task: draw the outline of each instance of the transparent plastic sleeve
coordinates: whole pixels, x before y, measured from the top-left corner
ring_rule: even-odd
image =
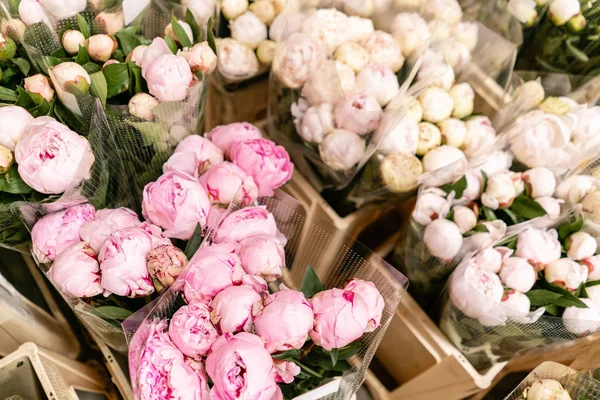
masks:
[[[386,301],[380,327],[374,331],[363,335],[359,341],[360,347],[356,355],[350,359],[351,369],[345,372],[338,390],[326,398],[347,398],[358,389],[364,379],[366,371],[378,345],[382,338],[401,299],[408,282],[405,277],[389,265],[356,242],[345,240],[341,242],[334,242],[334,227],[325,222],[309,225],[305,223],[306,214],[302,205],[281,191],[277,191],[274,197],[258,199],[258,204],[264,206],[274,215],[278,228],[288,241],[285,247],[286,268],[281,279],[270,286],[274,289],[279,281],[292,288],[299,288],[302,277],[309,265],[314,268],[326,288],[339,287],[352,277],[372,281]],[[185,304],[182,291],[182,283],[190,269],[189,266],[169,290],[153,303],[124,321],[123,326],[130,344],[129,355],[130,371],[134,393],[136,392],[140,352],[144,345],[151,325],[161,320],[168,321],[177,309]],[[210,233],[202,245],[207,246],[211,241]],[[225,216],[237,207],[231,206]]]
[[[507,2],[500,2],[492,0],[481,1],[479,0],[460,0],[459,2],[465,15],[484,24],[493,31],[499,34],[506,39],[517,46],[521,45],[523,41],[522,27],[518,20],[511,14],[507,7]]]

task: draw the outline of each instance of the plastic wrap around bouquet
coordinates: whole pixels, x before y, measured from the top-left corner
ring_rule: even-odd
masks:
[[[359,388],[370,362],[408,283],[403,276],[357,243],[350,247],[347,242],[334,242],[334,227],[326,223],[306,224],[303,206],[279,190],[273,198],[259,198],[257,204],[246,208],[231,207],[205,241],[175,285],[155,302],[126,320],[123,325],[130,338],[130,372],[136,398],[144,399],[147,393],[166,390],[184,399],[192,393],[199,398],[208,398],[210,390],[212,395],[260,398],[293,398],[306,392],[311,398],[347,398]]]
[[[600,385],[598,381],[582,373],[558,363],[550,362],[544,362],[535,368],[504,400],[540,399],[540,400],[552,398],[566,400],[596,400],[600,399]]]
[[[465,256],[450,278],[441,305],[440,327],[456,346],[477,369],[483,369],[511,359],[515,355],[536,348],[553,345],[561,345],[573,340],[598,333],[600,326],[599,274],[597,249],[598,231],[584,221],[583,217],[572,214],[550,225],[544,220],[531,221],[520,233],[505,237],[491,246]]]

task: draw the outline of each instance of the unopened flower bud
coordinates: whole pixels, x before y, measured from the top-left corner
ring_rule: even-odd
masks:
[[[405,153],[397,153],[386,156],[380,164],[380,175],[385,186],[393,193],[403,193],[415,189],[418,185],[418,178],[422,175],[423,169],[421,161],[413,155]]]
[[[181,20],[177,20],[178,24],[182,27],[188,37],[188,38],[192,43],[194,41],[193,36],[193,32],[190,25],[185,22]],[[170,23],[165,27],[164,34],[166,36],[168,36],[172,38],[176,43],[180,43],[181,44],[175,33],[171,23]]]
[[[509,0],[508,5],[508,9],[511,14],[520,22],[527,26],[531,26],[535,21],[537,17],[536,4],[533,0]]]
[[[133,62],[139,67],[143,66],[142,65],[143,56],[145,51],[148,46],[146,45],[139,45],[133,49],[127,57],[126,62]]]
[[[342,129],[336,129],[325,137],[319,147],[319,152],[322,160],[332,169],[338,171],[347,171],[354,167],[357,163],[361,161],[365,154],[366,149],[364,140],[357,134],[348,130]]]
[[[245,79],[258,73],[259,67],[258,59],[253,50],[236,40],[229,38],[217,40],[218,58],[217,70],[227,79],[234,81],[241,79]]]
[[[229,20],[233,20],[244,13],[248,8],[248,0],[221,0],[221,11],[225,18]]]
[[[506,315],[512,319],[516,320],[517,322],[524,321],[526,316],[529,312],[531,305],[529,298],[524,294],[512,289],[505,292],[501,302],[502,308]]]
[[[579,203],[587,194],[595,190],[596,180],[594,177],[586,175],[573,175],[560,183],[557,187],[555,193],[557,197],[564,200],[572,205]]]
[[[453,222],[446,219],[436,219],[429,224],[425,230],[423,238],[428,250],[434,257],[438,257],[444,262],[450,262],[459,253],[463,241],[463,237],[458,226]]]
[[[147,263],[148,271],[153,280],[158,281],[162,286],[167,287],[171,286],[187,265],[188,261],[184,253],[178,248],[172,245],[161,245],[151,250],[147,256]]]
[[[436,187],[429,187],[431,188],[424,189],[418,196],[412,216],[412,219],[421,225],[425,226],[430,224],[434,220],[440,218],[446,218],[451,208],[451,202],[446,198],[447,194],[443,190]]]
[[[516,191],[515,186],[510,176],[506,173],[500,173],[489,177],[485,192],[482,194],[481,199],[483,205],[493,210],[508,208],[511,206],[516,196]]]
[[[201,72],[207,75],[214,71],[217,65],[217,56],[209,45],[207,41],[205,41],[194,45],[191,49],[185,49],[178,54],[187,60],[190,67],[193,72]]]
[[[454,103],[454,107],[452,115],[455,118],[461,119],[471,115],[473,112],[474,106],[474,102],[475,94],[472,88],[467,82],[454,85],[450,90],[449,93],[452,98]]]
[[[40,95],[48,101],[52,100],[55,92],[52,88],[48,79],[45,75],[41,74],[37,74],[30,77],[24,79],[24,86],[26,91],[31,93],[35,93]]]
[[[596,221],[600,220],[600,191],[596,191],[586,194],[582,201],[582,206],[584,211],[591,214],[591,217]]]
[[[473,51],[477,45],[478,40],[479,26],[477,22],[470,22],[464,21],[453,27],[452,34],[458,40],[467,46],[470,51]]]
[[[438,123],[450,117],[454,107],[453,99],[447,91],[438,87],[429,87],[420,95],[419,100],[423,108],[423,119],[432,123]]]
[[[62,39],[62,43],[64,48],[67,53],[73,55],[78,53],[80,46],[85,48],[86,40],[84,36],[80,31],[74,30],[68,30],[63,33]]]
[[[455,70],[459,70],[469,62],[471,58],[471,53],[468,47],[457,39],[451,38],[449,39],[443,40],[435,44],[433,48],[443,56],[445,62]]]
[[[343,0],[343,9],[346,14],[352,16],[365,17],[369,17],[373,14],[374,10],[374,0]]]
[[[157,99],[150,95],[149,94],[140,92],[133,96],[128,103],[128,107],[130,114],[141,119],[148,120],[154,120],[154,115],[152,111],[155,106],[159,103]]]
[[[419,71],[417,77],[418,81],[424,81],[431,85],[440,87],[446,90],[450,90],[455,83],[455,74],[453,68],[441,60],[438,61],[434,61],[427,64],[424,62]]]
[[[254,50],[262,41],[268,39],[267,27],[254,13],[247,11],[229,23],[229,27],[231,31],[231,37]]]
[[[432,172],[440,169],[455,163],[457,163],[457,169],[460,170],[464,166],[466,170],[467,160],[462,151],[454,147],[446,145],[441,146],[433,149],[425,154],[422,160],[423,166],[425,172]],[[459,166],[459,162],[464,165]]]
[[[499,276],[505,286],[523,293],[530,291],[537,279],[537,274],[534,268],[526,259],[518,257],[510,257],[503,261],[503,265],[499,273]]]
[[[23,36],[25,32],[26,26],[20,19],[14,19],[6,20],[2,20],[0,31],[4,34],[10,37],[16,41],[20,41]]]
[[[407,118],[412,122],[416,124],[417,124],[422,121],[423,113],[423,108],[419,100],[415,98],[409,105],[408,111],[407,114]]]
[[[332,107],[330,103],[323,103],[318,106],[309,107],[304,114],[298,129],[298,133],[305,141],[312,143],[321,143],[326,135],[333,131],[335,126],[334,121]]]
[[[354,132],[360,135],[366,135],[372,133],[378,126],[380,121],[383,116],[383,112],[378,102],[374,97],[358,93],[354,93],[347,96],[336,104],[334,111],[335,120],[338,127]]]
[[[397,77],[390,68],[374,63],[370,63],[364,67],[356,77],[356,91],[362,93],[372,96],[379,102],[380,106],[384,107],[387,104],[396,96],[400,88]]]
[[[418,124],[419,132],[419,140],[416,154],[422,156],[426,155],[431,149],[441,146],[441,133],[439,129],[435,125],[428,122],[422,122]]]
[[[391,30],[391,34],[398,42],[404,56],[408,57],[414,52],[419,53],[425,45],[430,36],[429,27],[423,18],[417,13],[409,13],[403,12],[396,15],[392,23]]]
[[[456,224],[459,228],[462,235],[474,229],[477,224],[477,216],[474,211],[470,208],[463,206],[455,206],[453,209],[453,219]]]
[[[542,206],[546,212],[551,218],[555,218],[560,215],[561,207],[562,200],[551,197],[541,197],[535,198],[535,201]]]
[[[478,252],[475,259],[478,267],[489,271],[497,274],[500,270],[502,266],[504,259],[509,256],[512,252],[506,252],[500,251],[498,248],[488,247]]]
[[[587,22],[584,16],[580,13],[570,19],[567,23],[567,29],[574,33],[578,33],[579,32],[585,28]]]
[[[544,270],[544,278],[549,283],[561,287],[570,291],[575,291],[581,284],[587,280],[588,269],[587,267],[567,258],[562,258],[548,264]]]
[[[49,28],[53,26],[51,17],[46,8],[39,0],[21,0],[18,4],[18,10],[20,19],[28,26],[38,23],[45,23]]]
[[[526,191],[529,196],[533,198],[544,197],[548,197],[553,195],[556,188],[556,180],[554,174],[547,168],[543,167],[539,167],[528,170],[523,173],[523,180],[526,186]]]
[[[577,261],[585,259],[592,257],[595,253],[597,249],[597,244],[596,239],[586,232],[581,231],[574,233],[567,238],[565,242],[565,248],[567,252],[567,256],[571,259]]]
[[[580,13],[580,4],[579,0],[554,0],[550,5],[548,13],[550,19],[555,25],[560,26],[565,24],[573,17]]]
[[[108,59],[102,66],[102,70],[109,65],[115,64],[119,64],[120,62],[114,59]]]
[[[116,13],[101,12],[95,17],[95,21],[103,28],[103,32],[108,35],[113,36],[118,32],[124,28],[124,11],[120,11]]]
[[[513,101],[511,102],[522,104],[523,108],[527,111],[538,106],[545,98],[545,91],[541,83],[537,80],[532,80],[524,83],[516,88],[512,95]]]
[[[370,61],[374,62],[381,65],[389,67],[394,73],[400,69],[404,63],[404,56],[403,56],[399,45],[389,33],[382,31],[376,30],[365,39],[362,43],[362,45],[369,54]]]
[[[256,53],[259,61],[263,64],[270,65],[274,57],[276,46],[276,42],[266,39],[261,42],[256,49]]]
[[[450,118],[443,121],[438,124],[442,137],[442,143],[455,147],[460,148],[463,144],[465,140],[467,133],[467,129],[465,123],[459,119],[454,118]]]
[[[4,146],[0,145],[0,174],[4,174],[5,173],[9,170],[12,165],[14,160],[14,156],[11,150],[8,148]]]
[[[356,84],[356,76],[353,70],[347,65],[337,61],[335,61],[335,67],[341,88],[344,95],[348,95],[354,91]]]
[[[91,58],[96,61],[104,62],[108,60],[117,48],[117,42],[111,37],[107,35],[103,34],[94,35],[89,38],[87,43],[87,47],[88,53]]]
[[[355,73],[359,73],[369,62],[369,54],[363,47],[358,44],[354,42],[347,42],[336,49],[334,55],[334,59],[349,66]]]
[[[588,308],[579,308],[575,306],[567,307],[563,313],[563,324],[568,331],[577,335],[589,335],[596,332],[600,327],[600,306],[590,299],[588,298],[579,298]],[[555,399],[568,400],[571,398],[563,396],[564,397],[554,397]],[[539,399],[546,399],[543,397],[539,397]],[[528,395],[528,400],[531,398]]]
[[[87,92],[91,83],[91,78],[85,69],[80,65],[74,62],[64,62],[57,65],[51,69],[50,77],[57,95],[65,106],[74,113],[78,113],[80,112],[77,100],[71,93],[72,89],[76,88],[80,91]]]
[[[16,54],[16,43],[9,36],[4,34],[0,34],[0,61],[7,61],[12,59]]]
[[[249,6],[249,10],[257,16],[265,25],[269,26],[276,14],[275,10],[275,6],[271,0],[256,0]]]

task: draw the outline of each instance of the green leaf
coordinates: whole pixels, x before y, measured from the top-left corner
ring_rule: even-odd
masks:
[[[15,104],[28,110],[31,108],[35,107],[37,105],[34,101],[32,97],[32,94],[24,90],[25,89],[19,86],[20,87],[17,87],[18,99],[17,99]]]
[[[108,93],[107,82],[105,77],[102,72],[95,72],[97,73],[90,74],[91,84],[89,89],[91,94],[99,99],[105,107]]]
[[[39,97],[39,103],[37,98],[33,101],[38,105],[28,110],[35,117],[45,116],[49,116],[53,107],[50,104],[46,99],[41,96],[34,93],[31,93],[30,95]]]
[[[506,209],[502,210],[511,220],[513,224],[517,224],[521,222],[522,222],[517,214],[513,211],[509,209]]]
[[[304,275],[302,284],[300,289],[307,299],[312,298],[316,294],[324,290],[323,285],[315,271],[311,265],[308,265]]]
[[[16,164],[13,164],[9,170],[5,173],[0,175],[0,192],[4,192],[14,194],[28,194],[33,192],[33,189],[26,184],[21,178],[18,172]]]
[[[166,36],[165,39],[164,39],[167,45],[173,54],[176,54],[178,49],[177,46],[177,45],[173,39],[169,36]]]
[[[137,93],[144,91],[143,86],[145,81],[143,79],[142,75],[141,68],[132,62],[127,63],[129,70],[129,77],[130,81],[129,88],[130,95],[134,95]]]
[[[534,200],[524,195],[520,195],[514,199],[513,203],[510,208],[513,211],[518,215],[528,220],[546,215],[548,214],[543,207],[538,203]]]
[[[17,100],[18,96],[16,91],[3,87],[0,86],[0,101],[3,101],[14,102]]]
[[[559,237],[562,242],[570,235],[579,231],[583,228],[584,223],[582,215],[579,215],[575,221],[571,223],[566,223],[561,225],[558,229]]]
[[[54,105],[54,113],[57,119],[61,122],[69,126],[73,130],[81,134],[87,134],[88,130],[79,117],[67,108],[60,102],[56,102]]]
[[[579,61],[583,62],[587,62],[590,60],[589,59],[585,52],[584,52],[580,50],[572,43],[574,39],[579,37],[570,37],[565,41],[567,50],[567,52],[573,56]]]
[[[555,285],[551,284],[544,279],[540,279],[539,282],[540,286],[547,290],[557,293],[561,294],[561,297],[551,303],[561,307],[570,307],[572,306],[580,308],[588,308],[586,304],[572,294],[572,293],[565,289]]]
[[[333,348],[329,353],[331,357],[331,361],[333,366],[335,366],[338,360],[338,355],[339,353],[337,348]]]
[[[59,58],[54,57],[50,56],[43,56],[41,60],[42,63],[49,67],[53,67],[58,65],[62,63],[64,61]]]
[[[186,14],[184,20],[191,28],[193,35],[194,43],[198,43],[201,39],[201,30],[189,8],[186,10]]]
[[[561,314],[560,310],[559,309],[556,305],[550,304],[549,304],[545,306],[545,311],[549,314],[555,316],[560,316]]]
[[[184,252],[188,260],[192,258],[200,246],[202,242],[202,227],[199,223],[195,229],[193,234],[187,243]]]
[[[485,171],[481,170],[481,172],[483,179],[483,186],[482,190],[484,193],[487,186],[488,178],[488,177],[487,173]]]
[[[98,315],[102,317],[110,319],[123,320],[129,317],[132,313],[132,312],[124,308],[113,306],[101,306],[94,309],[94,312]]]
[[[175,17],[173,14],[171,24],[172,24],[173,32],[174,32],[177,39],[182,46],[182,47],[187,48],[192,47],[192,43],[189,38],[189,37],[184,29]]]
[[[496,247],[507,247],[514,250],[516,249],[516,245],[518,238],[517,236],[512,236],[505,239],[496,245]]]
[[[75,62],[80,65],[82,65],[82,66],[87,64],[91,61],[87,51],[86,48],[80,45],[79,48],[78,53],[75,59]]]
[[[85,18],[80,14],[77,14],[77,21],[79,29],[86,39],[90,37],[91,33],[89,25]]]
[[[489,231],[490,230],[486,226],[482,224],[477,224],[473,230],[474,232],[483,233],[488,233]]]
[[[359,342],[355,342],[346,346],[341,349],[339,349],[338,356],[338,360],[345,360],[355,355],[358,351],[360,347],[360,343]]]
[[[18,9],[20,2],[20,0],[9,0],[9,6],[11,14],[18,14]]]
[[[536,55],[535,59],[538,64],[543,68],[540,68],[549,72],[561,73],[565,72],[559,68],[554,67],[554,66],[540,57]]]
[[[213,30],[213,26],[214,22],[213,17],[210,17],[207,23],[207,41],[209,45],[216,55],[218,55],[217,50],[214,34]]]
[[[308,373],[310,375],[317,377],[322,378],[322,375],[312,369],[301,363],[297,360],[293,361],[304,371]]]
[[[89,74],[95,73],[101,71],[101,66],[93,62],[89,62],[82,66],[84,67],[84,68],[88,73]]]
[[[102,71],[106,79],[107,85],[107,98],[111,98],[118,95],[122,93],[128,89],[129,79],[129,71],[127,65],[122,63],[117,64],[111,64],[103,68]]]
[[[534,289],[526,293],[526,295],[529,299],[532,306],[544,306],[548,304],[552,304],[555,301],[562,297],[562,294],[543,289]]]
[[[299,358],[302,353],[302,349],[291,349],[278,354],[272,355],[272,359],[273,358],[280,360],[283,360],[292,361],[298,358]]]
[[[455,198],[461,198],[463,195],[464,190],[467,188],[467,183],[466,176],[464,176],[456,182],[452,184],[448,184],[441,187],[441,189],[445,191],[447,193],[445,194],[450,194],[453,190],[455,193]]]
[[[121,30],[115,35],[124,54],[129,55],[133,49],[141,44],[140,41],[136,35],[127,32],[123,30]]]
[[[10,61],[20,69],[23,75],[27,77],[31,68],[31,67],[30,63],[26,60],[22,58],[14,58]]]
[[[483,206],[482,209],[485,217],[487,221],[493,221],[497,220],[497,218],[493,210],[485,206]]]
[[[595,280],[597,281],[590,281],[585,284],[587,288],[588,287],[592,287],[595,286],[600,285],[600,280]]]

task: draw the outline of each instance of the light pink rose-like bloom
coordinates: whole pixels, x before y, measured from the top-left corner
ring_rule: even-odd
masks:
[[[400,88],[397,77],[389,67],[371,62],[360,71],[357,76],[356,79],[355,91],[361,93],[374,97],[382,107],[389,103],[397,94]]]
[[[223,219],[224,215],[227,213],[227,209],[220,207],[216,205],[211,205],[207,221],[206,228],[210,230],[214,229],[220,224]]]
[[[588,267],[588,277],[587,282],[591,281],[600,280],[600,255],[595,255],[579,262]]]
[[[254,323],[256,334],[262,338],[268,351],[272,353],[279,351],[285,351],[291,349],[301,349],[308,337],[309,332],[313,329],[314,321],[314,315],[310,304],[302,293],[294,290],[285,289],[278,292],[268,295],[264,302],[264,308],[260,314],[256,316]]]
[[[149,46],[145,45],[140,45],[136,47],[135,47],[128,56],[128,61],[134,62],[137,66],[141,68],[143,64],[143,59],[145,51]]]
[[[169,244],[164,244],[153,248],[148,254],[147,259],[147,265],[150,276],[161,285],[167,287],[171,286],[177,278],[183,271],[187,265],[188,261],[184,252],[177,247]]]
[[[101,247],[98,258],[100,263],[100,268],[102,272],[101,285],[104,290],[104,295],[107,296],[114,293],[119,296],[125,296],[133,298],[146,296],[155,290],[147,268],[147,255],[152,249],[152,236],[142,228],[136,227],[131,227],[118,230],[112,233]]]
[[[488,247],[478,252],[475,258],[476,265],[480,268],[487,270],[494,273],[498,273],[502,267],[504,260],[511,256],[513,252],[510,248],[504,247]]]
[[[45,216],[38,221],[33,227],[31,232],[32,244],[32,252],[40,263],[47,263],[53,260],[65,250],[75,244],[81,241],[80,234],[80,229],[86,222],[94,220],[95,216],[95,209],[91,204],[75,205],[63,211],[56,212]]]
[[[273,359],[274,365],[276,370],[275,381],[278,383],[289,383],[293,382],[295,376],[301,372],[301,368],[292,362],[281,360]]]
[[[586,282],[588,275],[588,269],[587,267],[567,258],[562,258],[549,263],[544,270],[544,277],[547,282],[571,291],[575,291],[579,287],[581,283]]]
[[[48,275],[52,282],[65,294],[78,297],[92,297],[102,293],[102,288],[100,285],[100,270],[96,254],[85,242],[80,242],[66,249],[66,250],[57,256],[48,273]]]
[[[188,88],[192,82],[193,76],[191,69],[185,58],[171,54],[167,54],[159,57],[148,66],[144,65],[146,69],[146,78],[148,85],[149,92],[161,102],[178,101],[184,100],[188,94]]]
[[[561,255],[561,245],[558,239],[558,232],[554,229],[549,230],[533,228],[529,228],[518,235],[515,256],[527,259],[534,267],[538,271],[543,270],[545,266],[554,261],[560,259]]]
[[[207,382],[195,367],[196,363],[186,360],[182,352],[173,345],[168,336],[166,321],[160,321],[149,326],[149,333],[144,343],[139,356],[139,366],[135,379],[137,383],[136,398],[143,400],[165,399],[182,400],[192,399],[197,400],[207,400],[211,398]],[[135,349],[132,345],[131,350],[132,354]]]
[[[199,135],[190,135],[182,140],[177,146],[173,154],[163,166],[163,171],[167,172],[172,170],[176,170],[192,176],[197,177],[205,172],[212,166],[222,163],[224,160],[223,152],[213,143],[209,140]]]
[[[275,220],[272,214],[262,205],[257,207],[250,207],[241,209],[232,213],[226,217],[213,235],[213,240],[216,243],[233,242],[238,242],[248,237],[262,234],[276,237],[278,232]]]
[[[256,292],[252,286],[245,285],[228,287],[219,292],[213,299],[210,305],[211,311],[211,320],[214,326],[222,333],[234,333],[242,331],[250,331],[254,317],[257,313],[261,300],[260,294]]]
[[[525,184],[527,193],[533,198],[544,197],[548,197],[553,195],[556,188],[556,180],[552,171],[544,167],[540,167],[536,168],[530,169],[523,173],[523,180]]]
[[[184,293],[186,300],[190,303],[197,301],[202,301],[207,298],[211,298],[224,289],[233,285],[240,283],[244,274],[239,257],[235,253],[237,246],[232,243],[225,243],[218,245],[213,245],[201,248],[190,261],[184,284]]]
[[[142,213],[148,221],[164,229],[164,236],[186,240],[190,239],[198,224],[205,228],[211,204],[206,190],[193,177],[177,171],[171,171],[160,176],[156,182],[152,182],[146,185],[143,192]]]
[[[210,320],[210,311],[209,306],[203,303],[194,303],[182,307],[175,312],[170,321],[169,326],[169,336],[177,348],[186,356],[196,359],[208,355],[211,347],[215,340],[219,337],[219,333]]]
[[[350,130],[342,129],[334,129],[330,134],[326,135],[319,147],[319,153],[321,158],[326,165],[336,171],[346,171],[351,169],[365,157],[366,146],[365,141],[358,135]]]
[[[252,177],[248,176],[243,170],[233,163],[227,161],[212,167],[203,175],[199,178],[199,182],[206,190],[212,203],[226,206],[234,201],[242,205],[247,206],[255,202],[258,197],[258,189]]]
[[[6,106],[4,107],[0,107],[0,123],[3,127],[2,133],[0,136],[0,145],[7,147],[12,151],[14,151],[16,145],[21,139],[25,126],[34,121],[34,118],[26,109],[19,106]]]
[[[37,74],[24,79],[24,84],[25,90],[31,93],[35,93],[40,95],[48,101],[52,100],[55,92],[52,88],[48,79],[45,75],[41,74]]]
[[[489,118],[484,116],[480,116],[474,117],[466,121],[467,133],[465,141],[462,147],[463,152],[469,157],[472,157],[482,153],[482,151],[491,147],[496,138],[496,132]]]
[[[296,33],[289,36],[284,42],[278,42],[272,64],[272,69],[274,73],[285,86],[294,89],[298,88],[304,84],[312,74],[327,59],[325,46],[317,40],[307,35],[300,33]]]
[[[565,244],[565,248],[567,252],[567,255],[570,259],[578,261],[588,258],[592,256],[596,253],[597,247],[597,243],[596,239],[586,232],[581,231],[574,233],[567,238]]]
[[[214,385],[211,392],[211,398],[216,400],[235,399],[262,400],[271,400],[274,396],[278,389],[275,380],[275,370],[271,356],[268,351],[264,348],[262,340],[257,336],[246,332],[242,332],[235,335],[227,334],[220,337],[213,345],[212,352],[206,359],[206,370]]]
[[[138,61],[135,61],[138,66],[142,69],[142,76],[147,80],[147,72],[150,67],[160,56],[173,54],[162,37],[159,37],[154,39],[150,45],[143,48],[143,52],[141,51],[139,52],[138,57],[141,57],[140,64],[138,64]],[[132,53],[132,57],[136,55]]]
[[[143,229],[146,232],[151,236],[152,244],[153,249],[159,246],[166,245],[172,245],[171,240],[163,236],[163,232],[161,228],[153,224],[151,224],[145,221],[140,224],[136,227]]]
[[[18,164],[18,173],[27,185],[39,192],[47,194],[59,194],[65,192],[69,187],[77,185],[83,180],[89,178],[91,168],[95,158],[90,145],[87,139],[50,117],[38,117],[23,129],[21,138],[15,148],[15,159]]]
[[[361,280],[356,278],[353,278],[348,282],[344,288],[344,290],[349,290],[356,294],[361,296],[366,303],[370,314],[370,318],[365,332],[372,332],[381,325],[381,321],[383,310],[385,306],[385,302],[383,297],[373,282]]]
[[[122,207],[115,209],[101,209],[96,212],[95,218],[82,224],[79,234],[82,240],[90,245],[94,252],[98,253],[103,243],[114,231],[125,228],[136,226],[141,223],[136,213],[128,208]]]
[[[246,238],[242,240],[239,244],[238,254],[242,263],[242,266],[248,274],[260,276],[268,282],[278,279],[282,274],[282,269],[285,265],[285,255],[283,246],[275,237],[268,235],[260,235]]]
[[[503,265],[499,273],[499,277],[500,277],[505,286],[523,293],[530,291],[537,279],[537,273],[533,267],[526,259],[518,257],[510,257],[504,260]]]
[[[457,255],[461,248],[463,241],[463,237],[458,226],[454,222],[444,219],[436,219],[429,224],[425,230],[423,238],[429,252],[435,257],[439,258],[444,262],[448,263]]]
[[[274,190],[282,186],[291,179],[294,167],[287,152],[284,147],[276,145],[274,142],[266,139],[256,139],[235,143],[231,150],[231,158],[233,162],[254,179],[258,188],[258,196],[273,196]]]
[[[214,128],[204,136],[217,146],[223,153],[225,157],[229,157],[229,154],[234,144],[248,140],[261,139],[262,135],[259,129],[253,125],[247,122],[238,122],[225,125],[221,125]]]
[[[205,74],[211,74],[217,66],[217,57],[207,41],[195,44],[192,48],[183,51],[179,54],[187,60],[193,72],[201,72]]]
[[[357,93],[352,93],[336,104],[334,108],[334,114],[336,123],[338,128],[348,130],[360,135],[365,135],[371,133],[376,130],[383,116],[383,112],[376,98],[365,94]]]
[[[298,134],[305,140],[312,143],[321,143],[326,135],[332,132],[335,128],[332,105],[328,103],[320,104],[322,105],[309,107],[304,114],[299,125],[297,125]]]
[[[315,318],[314,328],[309,334],[315,344],[322,347],[328,351],[334,348],[342,348],[361,337],[365,332],[371,316],[367,305],[361,296],[350,291],[335,288],[318,293],[310,300]]]
[[[429,225],[434,220],[438,218],[445,218],[450,210],[451,204],[446,198],[446,193],[442,190],[438,188],[426,188],[419,196],[416,203],[415,208],[412,214],[412,218],[421,225]]]

